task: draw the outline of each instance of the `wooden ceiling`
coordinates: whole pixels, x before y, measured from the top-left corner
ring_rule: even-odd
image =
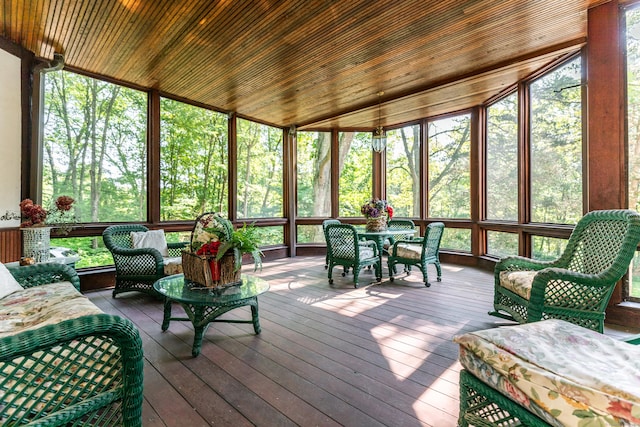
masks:
[[[163,94],[196,101],[219,109],[280,126],[314,127],[373,128],[377,121],[380,99],[383,125],[387,126],[478,105],[562,55],[577,50],[586,43],[587,8],[604,2],[599,0],[245,0],[4,0],[0,9],[0,35],[28,49],[38,57],[51,60],[54,53],[63,53],[67,67],[95,73],[142,87],[157,89]]]

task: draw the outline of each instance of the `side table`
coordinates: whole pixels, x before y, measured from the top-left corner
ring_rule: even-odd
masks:
[[[191,321],[194,327],[194,340],[191,354],[195,357],[200,353],[203,336],[210,323],[215,322],[238,323],[252,323],[256,334],[261,332],[258,310],[258,296],[269,290],[269,285],[267,281],[254,276],[241,274],[242,285],[231,286],[220,289],[205,288],[198,284],[185,280],[183,274],[178,274],[161,278],[153,284],[154,289],[164,297],[164,314],[162,326],[162,332],[167,330],[171,320],[186,321]],[[242,306],[251,306],[252,320],[217,319],[223,314],[229,311]],[[188,317],[171,317],[172,305],[174,301],[180,303]]]

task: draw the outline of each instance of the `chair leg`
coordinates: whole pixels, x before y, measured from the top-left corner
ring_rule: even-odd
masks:
[[[358,288],[358,282],[360,271],[360,267],[355,267],[353,268],[354,280],[354,288]]]
[[[425,264],[420,266],[421,271],[423,275],[423,277],[424,283],[426,287],[430,287],[431,285],[428,280],[428,264]]]
[[[330,285],[333,284],[332,273],[332,272],[334,265],[330,263],[328,266],[328,281]]]
[[[441,282],[441,275],[442,277],[441,266],[439,260],[438,260],[434,263],[437,271],[437,281],[440,282]]]

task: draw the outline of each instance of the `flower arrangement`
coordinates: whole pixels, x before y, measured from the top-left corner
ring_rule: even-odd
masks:
[[[46,210],[40,205],[35,203],[30,199],[25,199],[21,201],[19,205],[21,215],[24,220],[19,227],[48,226],[55,224],[59,234],[67,234],[72,229],[75,218],[71,211],[75,200],[68,196],[62,196],[58,197],[55,201],[53,206],[50,210]]]
[[[226,254],[231,250],[235,257],[234,271],[240,270],[241,266],[243,254],[250,254],[254,262],[254,271],[262,267],[262,263],[261,258],[263,254],[259,247],[260,241],[257,228],[252,225],[245,225],[237,230],[233,228],[232,222],[216,213],[212,215],[205,215],[200,218],[195,230],[190,249],[198,255],[215,255],[218,262]]]
[[[374,218],[379,218],[385,216],[390,220],[393,216],[393,208],[386,200],[374,198],[370,200],[361,206],[361,212],[367,219]]]

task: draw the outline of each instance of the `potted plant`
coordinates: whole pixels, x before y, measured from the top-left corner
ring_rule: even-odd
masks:
[[[254,271],[262,267],[262,263],[261,258],[263,254],[259,247],[260,241],[258,230],[255,226],[246,224],[242,227],[238,229],[234,229],[233,224],[227,219],[216,213],[207,213],[202,215],[197,219],[192,236],[191,247],[192,251],[199,255],[215,255],[215,260],[219,262],[226,256],[234,255],[234,272],[240,270],[242,263],[242,256],[247,253],[252,257],[254,264]]]

